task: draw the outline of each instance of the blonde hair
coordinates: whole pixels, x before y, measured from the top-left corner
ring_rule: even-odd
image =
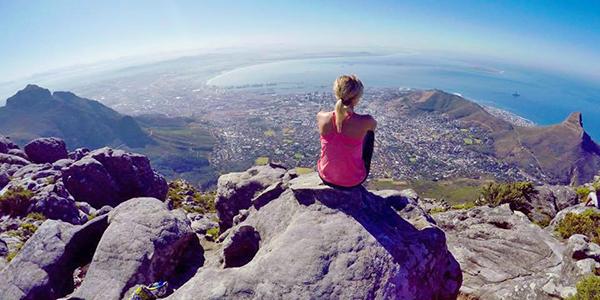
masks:
[[[335,110],[335,121],[338,132],[341,132],[343,120],[346,116],[350,106],[354,105],[358,99],[363,95],[363,84],[354,73],[353,75],[342,75],[335,80],[333,86],[333,91],[336,99]]]

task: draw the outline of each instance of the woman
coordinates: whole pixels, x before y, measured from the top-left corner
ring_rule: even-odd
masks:
[[[321,154],[317,164],[318,173],[324,183],[337,188],[351,188],[361,185],[368,176],[374,143],[374,131],[377,124],[372,116],[359,114],[354,111],[363,93],[363,83],[354,75],[343,75],[335,80],[333,89],[336,100],[335,110],[328,112],[321,111],[317,115],[317,123],[320,134]]]

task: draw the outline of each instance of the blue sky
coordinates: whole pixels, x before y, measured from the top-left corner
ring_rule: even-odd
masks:
[[[351,49],[381,48],[449,52],[469,57],[487,58],[498,61],[551,69],[600,82],[600,1],[460,1],[247,1],[160,1],[154,0],[104,1],[23,1],[1,0],[0,8],[0,81],[7,81],[52,69],[124,57],[198,48],[235,46],[270,47],[274,45],[289,47],[305,47],[317,50],[333,47]]]

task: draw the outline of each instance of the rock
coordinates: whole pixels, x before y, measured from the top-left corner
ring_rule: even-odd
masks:
[[[185,273],[182,269],[189,268],[195,272],[203,261],[203,251],[196,236],[192,231],[184,214],[179,210],[169,211],[164,203],[157,199],[151,198],[135,198],[122,203],[111,211],[108,215],[109,224],[98,246],[81,287],[74,292],[72,296],[85,299],[122,299],[130,288],[137,284],[147,285],[159,280],[166,280],[171,284],[177,281],[178,277]],[[186,253],[193,256],[197,261],[190,260]]]
[[[237,267],[241,267],[252,260],[259,248],[260,238],[260,234],[252,226],[244,225],[245,226],[236,227],[224,242],[222,256],[224,268]]]
[[[105,147],[91,152],[85,157],[92,157],[102,164],[119,187],[119,194],[122,200],[137,197],[152,197],[164,201],[166,198],[168,187],[165,179],[153,170],[147,157],[136,153],[128,153],[121,150],[115,150]]]
[[[47,220],[42,225],[25,244],[21,250],[5,269],[0,272],[0,299],[54,299],[65,296],[73,290],[72,274],[77,267],[90,261],[98,242],[107,226],[107,217],[97,219],[82,226],[75,226],[61,221]]]
[[[9,138],[2,136],[0,136],[0,153],[7,153],[12,149],[18,149],[18,146],[12,142]]]
[[[111,206],[105,205],[96,211],[96,215],[99,216],[107,214],[113,209]]]
[[[206,217],[201,217],[203,218],[198,218],[192,221],[191,223],[191,227],[194,232],[198,234],[202,235],[206,234],[207,231],[212,228],[216,228],[219,226],[217,222],[210,220],[210,218]]]
[[[259,209],[266,204],[272,200],[276,198],[284,191],[285,185],[281,180],[269,186],[261,192],[251,200],[252,205],[257,209]]]
[[[8,253],[8,247],[6,242],[0,239],[0,255],[1,257],[5,257]]]
[[[249,209],[252,205],[252,199],[260,192],[271,185],[281,181],[286,172],[285,168],[273,167],[269,165],[257,166],[251,168],[244,172],[230,173],[219,177],[217,185],[217,191],[215,203],[219,219],[220,228],[222,232],[229,228],[233,225],[233,217],[242,209]],[[265,202],[265,199],[254,199],[259,202]]]
[[[567,186],[550,186],[550,189],[552,189],[555,199],[555,204],[557,212],[571,206],[576,205],[580,203],[577,193],[571,187]]]
[[[25,152],[32,162],[37,163],[52,163],[60,159],[68,158],[65,142],[61,139],[53,137],[48,137],[44,138],[39,138],[32,141],[27,144],[24,148]]]
[[[29,161],[29,158],[23,150],[17,149],[10,149],[5,153],[12,155],[20,157],[28,161]]]
[[[115,150],[108,148],[101,148],[90,153],[67,167],[63,169],[63,178],[67,188],[77,201],[84,201],[96,208],[108,205],[113,207],[126,200],[135,197],[152,197],[165,200],[168,189],[166,180],[152,169],[147,157],[139,154],[125,152],[121,150]]]
[[[85,156],[90,153],[90,150],[86,148],[78,148],[68,154],[68,158],[69,158],[75,161],[79,160]]]
[[[537,224],[544,226],[550,223],[551,220],[555,217],[558,212],[566,207],[579,203],[578,196],[572,188],[563,186],[543,185],[535,187],[536,193],[522,205],[517,208],[527,215],[531,220]]]
[[[428,221],[415,227],[412,220],[422,222],[428,218],[419,207],[396,191],[381,192],[380,196],[360,188],[349,190],[337,190],[322,184],[315,172],[291,180],[287,189],[278,197],[259,209],[249,207],[249,216],[242,222],[229,229],[222,245],[223,260],[237,263],[224,265],[217,260],[207,262],[192,279],[174,292],[168,299],[413,299],[456,299],[461,282],[460,267],[446,248],[444,232]],[[405,205],[398,211],[390,207],[392,202]],[[238,195],[232,187],[230,195]]]
[[[31,163],[29,161],[21,157],[9,154],[0,153],[0,164],[5,164],[23,166]]]
[[[62,171],[62,170],[67,168],[75,162],[74,160],[70,159],[60,159],[52,164],[52,168],[55,170],[57,170]]]
[[[0,190],[1,190],[10,182],[10,178],[8,174],[5,172],[0,172]]]
[[[116,206],[122,200],[119,194],[119,187],[105,168],[100,162],[90,157],[86,157],[72,164],[63,171],[63,180],[67,189],[74,198],[79,201],[85,201],[94,207],[99,208],[105,205]]]
[[[482,299],[544,299],[554,297],[557,292],[548,292],[555,287],[558,291],[565,287],[574,286],[577,279],[570,271],[564,269],[564,265],[572,261],[569,257],[562,257],[566,247],[553,237],[551,233],[530,222],[523,214],[513,213],[507,204],[493,208],[484,206],[466,210],[444,212],[433,215],[439,226],[446,232],[449,248],[459,262],[463,270],[464,280],[461,290],[463,294]]]

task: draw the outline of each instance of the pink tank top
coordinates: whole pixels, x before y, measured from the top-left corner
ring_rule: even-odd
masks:
[[[366,176],[366,171],[362,157],[362,153],[363,139],[353,138],[338,132],[336,127],[335,118],[335,111],[333,114],[333,130],[327,134],[320,136],[321,148],[321,154],[317,164],[317,169],[319,174],[322,179],[330,183],[341,186],[348,187],[356,186],[362,182]],[[350,111],[344,121],[348,119],[353,115]]]

